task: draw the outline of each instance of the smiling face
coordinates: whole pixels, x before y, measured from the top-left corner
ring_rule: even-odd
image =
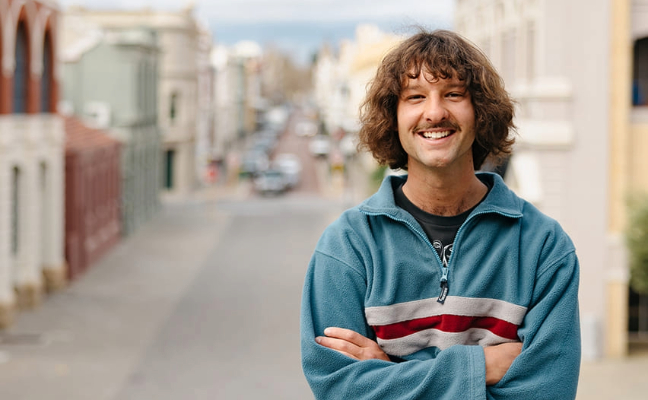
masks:
[[[416,79],[406,78],[397,106],[397,119],[399,138],[402,146],[408,156],[408,170],[410,174],[432,169],[439,171],[444,170],[467,168],[474,170],[472,156],[472,145],[475,139],[475,114],[469,91],[464,82],[455,77],[446,79],[435,78],[430,74],[422,71]]]

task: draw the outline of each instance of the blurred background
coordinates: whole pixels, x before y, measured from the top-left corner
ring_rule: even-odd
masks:
[[[517,141],[512,156],[501,166],[483,167],[501,174],[512,189],[561,223],[576,244],[581,264],[580,291],[583,364],[578,399],[644,399],[648,390],[648,190],[648,0],[435,0],[431,1],[235,0],[0,0],[0,367],[0,399],[312,399],[301,371],[299,349],[299,313],[302,282],[310,256],[322,230],[342,212],[373,193],[386,174],[399,173],[378,166],[367,153],[357,153],[358,107],[382,57],[418,27],[454,29],[478,45],[496,65],[516,103]]]

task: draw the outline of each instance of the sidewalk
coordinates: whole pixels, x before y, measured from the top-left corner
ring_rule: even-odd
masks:
[[[607,359],[594,362],[583,362],[581,372],[577,400],[643,400],[648,398],[648,349],[633,351],[631,355],[624,359]]]
[[[220,212],[215,205],[200,196],[221,196],[220,192],[204,193],[186,202],[166,203],[153,219],[130,237],[120,243],[76,281],[60,292],[47,297],[38,309],[20,313],[15,324],[5,331],[0,332],[0,399],[113,400],[126,383],[149,344],[188,287],[194,280],[214,246],[229,227],[230,217]]]

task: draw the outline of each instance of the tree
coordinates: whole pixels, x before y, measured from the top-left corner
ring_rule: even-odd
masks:
[[[628,228],[626,232],[626,243],[629,251],[630,269],[630,284],[633,290],[640,294],[648,294],[648,197],[644,197],[636,198],[631,201],[629,209],[629,221]]]

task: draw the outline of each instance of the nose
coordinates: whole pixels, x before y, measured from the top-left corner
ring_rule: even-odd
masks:
[[[433,96],[431,96],[426,99],[424,111],[424,117],[427,122],[434,124],[438,123],[447,119],[448,117],[448,110],[444,106],[442,100],[437,98]]]

